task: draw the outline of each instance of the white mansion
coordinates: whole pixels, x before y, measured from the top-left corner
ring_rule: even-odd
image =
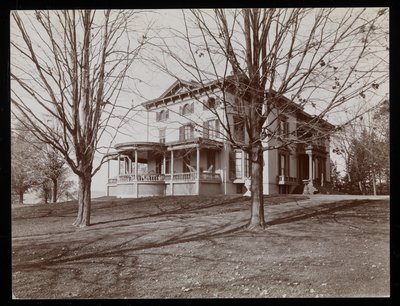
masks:
[[[245,193],[244,183],[249,174],[248,156],[244,151],[227,141],[225,130],[221,128],[221,120],[229,120],[236,140],[247,140],[244,125],[237,124],[235,114],[235,104],[239,100],[232,91],[227,90],[223,93],[215,81],[205,86],[192,82],[176,81],[158,98],[141,104],[147,111],[147,142],[131,140],[133,141],[114,145],[115,152],[108,154],[108,173],[107,195],[121,197],[135,197],[175,195],[226,194]],[[265,194],[303,192],[304,184],[320,185],[330,181],[329,138],[323,137],[316,143],[299,143],[289,148],[272,149],[264,151],[263,189]],[[314,117],[308,114],[293,102],[285,98],[283,102],[290,106],[287,113],[278,115],[277,126],[284,133],[296,135],[293,131],[297,131],[301,122],[311,121]],[[321,128],[330,129],[334,126],[321,119],[317,125]],[[117,176],[110,177],[110,166],[117,167]],[[219,103],[223,98],[230,103]],[[279,143],[279,138],[275,137],[274,141]],[[223,107],[229,104],[233,107]]]

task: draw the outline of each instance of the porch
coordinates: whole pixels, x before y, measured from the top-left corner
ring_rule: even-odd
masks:
[[[212,193],[217,194],[221,193],[221,178],[220,171],[216,170],[217,166],[216,153],[222,147],[218,144],[210,142],[200,138],[184,142],[179,142],[167,144],[155,143],[129,143],[119,144],[115,146],[117,152],[110,154],[108,161],[107,195],[111,196],[136,198],[138,197],[172,195],[192,195]],[[111,177],[110,164],[112,161],[117,162],[117,173]]]

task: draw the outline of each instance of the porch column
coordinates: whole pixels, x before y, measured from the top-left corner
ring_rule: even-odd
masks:
[[[120,172],[120,156],[118,153],[118,175],[122,174]]]
[[[135,180],[138,180],[138,158],[137,149],[133,152],[135,152]]]
[[[309,159],[309,186],[313,186],[313,160],[312,147],[310,147],[306,149],[306,154],[308,155]]]
[[[172,149],[171,152],[171,156],[170,173],[170,191],[172,196],[174,194],[173,190],[174,192],[173,183],[174,167],[174,154]]]
[[[132,162],[131,155],[129,155],[128,158],[128,173],[131,174],[132,172]]]
[[[199,194],[199,190],[200,172],[200,146],[198,145],[196,149],[196,178],[195,182],[196,186],[196,193],[197,195]]]
[[[313,162],[312,153],[310,153],[309,155],[308,153],[309,159],[309,179],[312,183],[313,179]]]
[[[107,181],[110,177],[110,159],[108,159],[107,164]]]
[[[110,159],[108,159],[107,162],[107,184],[106,191],[106,195],[109,196],[109,188],[108,183],[109,185],[110,171]]]
[[[163,173],[161,173],[165,175],[166,173],[166,154],[164,151],[163,158]]]

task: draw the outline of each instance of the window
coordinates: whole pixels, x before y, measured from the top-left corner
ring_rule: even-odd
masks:
[[[161,111],[156,113],[156,121],[163,121],[169,118],[169,111],[168,109],[166,110],[161,110]]]
[[[181,105],[180,110],[180,114],[183,115],[188,115],[194,112],[194,103],[190,104],[188,104],[190,103],[186,104],[182,107]]]
[[[212,150],[208,151],[207,152],[207,171],[214,172],[215,170],[215,151],[210,151]]]
[[[169,156],[165,156],[165,168],[164,165],[164,157],[162,156],[158,156],[156,159],[156,173],[159,174],[165,174],[170,173],[170,158]]]
[[[203,137],[206,138],[211,139],[215,139],[219,138],[219,121],[216,119],[212,119],[214,120],[209,120],[204,122],[203,125]]]
[[[288,137],[289,129],[289,124],[286,119],[280,119],[279,121],[278,132],[279,136],[287,138]]]
[[[234,160],[235,178],[238,179],[244,179],[244,178],[249,176],[250,172],[249,169],[250,171],[249,155],[243,151],[241,150],[235,150],[234,156]]]
[[[243,178],[242,173],[242,152],[240,151],[236,151],[235,154],[235,177],[238,178]]]
[[[165,143],[166,135],[166,128],[161,128],[163,129],[159,129],[159,142],[161,143]]]
[[[212,109],[214,109],[216,106],[216,99],[213,97],[209,97],[203,104],[203,110]]]
[[[179,140],[188,140],[194,138],[194,128],[192,124],[186,124],[188,125],[181,126],[179,132]]]
[[[239,117],[235,117],[233,118],[234,122],[234,137],[236,141],[239,141],[244,142],[245,140],[245,128],[243,119]]]

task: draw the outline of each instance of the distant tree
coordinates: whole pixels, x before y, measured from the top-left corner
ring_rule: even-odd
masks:
[[[339,169],[338,171],[337,163],[330,160],[330,179],[331,185],[333,190],[337,191],[341,191],[342,187],[342,179]]]
[[[92,178],[99,170],[105,157],[98,163],[94,163],[100,140],[106,137],[113,139],[118,131],[120,123],[117,110],[120,94],[126,89],[125,84],[127,73],[147,40],[146,29],[142,32],[136,31],[138,26],[144,27],[142,23],[131,24],[139,15],[138,11],[84,10],[65,10],[61,11],[12,11],[11,16],[11,95],[12,111],[18,119],[23,120],[26,126],[42,142],[49,145],[61,155],[78,179],[78,212],[74,225],[79,227],[90,226],[91,198],[90,200]]]
[[[388,108],[389,102],[385,99],[374,109],[365,114],[365,116],[356,122],[349,124],[338,133],[335,138],[335,147],[332,151],[336,154],[342,156],[345,162],[346,178],[345,184],[348,191],[352,193],[372,194],[383,193],[383,185],[388,193],[389,179],[389,116]],[[377,182],[380,189],[377,190]]]
[[[19,134],[15,132],[11,132],[11,184],[12,194],[18,197],[18,204],[24,204],[24,195],[33,188],[39,186],[41,182],[40,178],[37,175],[37,166],[38,152],[36,148],[30,144],[31,141],[26,134]]]
[[[69,186],[71,186],[71,182],[68,179],[69,170],[64,159],[58,155],[56,151],[47,145],[42,145],[41,153],[37,162],[38,173],[42,179],[41,187],[40,185],[39,189],[39,193],[44,203],[47,203],[50,198],[53,203],[56,203],[60,196],[67,191]]]

